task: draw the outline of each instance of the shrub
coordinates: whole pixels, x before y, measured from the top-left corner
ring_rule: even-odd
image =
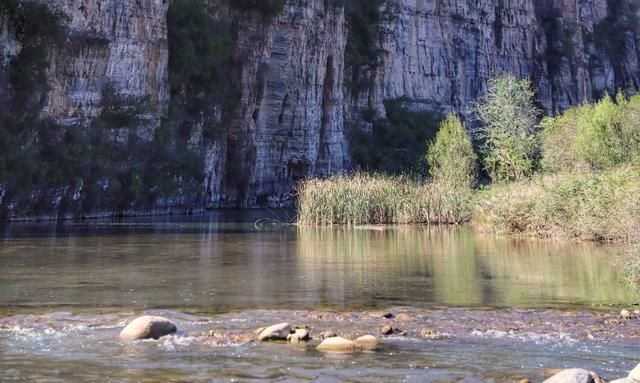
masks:
[[[567,171],[578,169],[606,170],[631,161],[640,154],[640,96],[635,96],[627,100],[620,92],[614,101],[611,97],[607,96],[594,105],[583,105],[569,110],[554,118],[546,118],[542,124],[543,129],[541,133],[543,157],[542,163],[544,169],[548,172]]]
[[[517,80],[512,74],[491,79],[487,93],[475,106],[475,110],[483,124],[479,131],[479,136],[482,141],[483,157],[485,168],[492,180],[499,182],[522,180],[531,175],[534,169],[534,163],[537,147],[534,131],[539,111],[534,105],[534,93],[531,88],[531,83],[529,79]]]
[[[511,234],[527,234],[595,240],[616,240],[629,241],[634,238],[640,225],[640,169],[630,166],[625,166],[604,173],[578,172],[539,176],[531,180],[507,185],[495,185],[477,195],[473,216],[473,221],[477,226],[497,232]]]
[[[629,250],[628,258],[625,264],[624,270],[624,274],[625,280],[629,286],[635,289],[640,289],[640,247],[636,245]]]
[[[468,188],[472,186],[475,179],[476,157],[471,140],[465,127],[459,117],[455,115],[449,115],[445,120],[440,123],[438,132],[435,139],[429,146],[427,157],[431,177],[436,181],[444,182],[445,181],[452,183],[457,188]]]

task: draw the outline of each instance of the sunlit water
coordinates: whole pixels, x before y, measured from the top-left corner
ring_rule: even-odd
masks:
[[[485,310],[511,308],[573,310],[600,310],[632,303],[635,296],[622,284],[617,248],[593,244],[494,237],[465,228],[381,227],[314,229],[267,223],[255,226],[254,221],[273,213],[255,210],[251,212],[217,212],[202,216],[130,219],[124,222],[96,221],[80,224],[13,224],[0,231],[0,317],[21,323],[0,329],[0,381],[253,381],[257,380],[384,381],[511,381],[519,377],[542,378],[542,369],[570,366],[592,367],[610,377],[622,376],[640,360],[637,342],[618,338],[605,342],[574,339],[561,336],[521,338],[462,334],[433,342],[412,337],[395,337],[385,342],[379,352],[340,357],[321,355],[312,347],[265,344],[213,347],[192,341],[191,334],[207,331],[225,321],[244,331],[285,318],[265,310],[327,310],[338,312],[392,309],[401,306],[424,310],[457,307]],[[125,345],[116,340],[122,324],[144,311],[163,314],[177,321],[182,334],[164,340]],[[284,222],[290,218],[282,212],[275,215]]]

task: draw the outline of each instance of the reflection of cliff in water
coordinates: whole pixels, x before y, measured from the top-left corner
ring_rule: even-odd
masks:
[[[621,302],[628,301],[629,295],[620,282],[620,274],[615,261],[617,249],[589,243],[561,242],[497,237],[479,234],[467,229],[412,227],[396,227],[391,229],[379,230],[336,228],[332,229],[299,228],[297,275],[304,275],[305,289],[318,291],[320,302],[352,304],[355,297],[362,297],[362,304],[406,304],[411,301],[415,305],[512,306],[524,307]]]

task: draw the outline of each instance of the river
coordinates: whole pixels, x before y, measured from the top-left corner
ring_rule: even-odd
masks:
[[[499,237],[475,232],[469,228],[433,228],[416,226],[309,228],[281,224],[291,219],[291,212],[251,211],[216,211],[203,215],[129,219],[122,221],[99,220],[80,223],[44,223],[12,224],[0,229],[0,381],[179,381],[183,382],[236,381],[512,381],[523,377],[541,381],[544,369],[577,366],[593,369],[610,378],[624,376],[640,359],[636,336],[637,325],[622,323],[611,329],[605,319],[634,301],[635,295],[622,284],[617,247],[597,244]],[[239,341],[255,328],[283,321],[307,325],[317,332],[329,327],[348,333],[375,332],[386,320],[409,333],[384,338],[380,351],[342,356],[320,354],[310,345],[257,344]],[[123,324],[142,313],[162,314],[177,322],[179,334],[156,341],[121,344],[116,337]],[[433,327],[443,335],[434,340],[419,337],[420,327]],[[405,313],[396,320],[381,317],[386,313]],[[202,334],[222,332],[220,339]],[[264,216],[278,219],[259,222]]]

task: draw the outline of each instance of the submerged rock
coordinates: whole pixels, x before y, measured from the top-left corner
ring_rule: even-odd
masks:
[[[589,371],[582,369],[566,369],[556,374],[550,378],[544,381],[544,383],[605,383],[606,381],[595,373],[591,371]]]
[[[261,330],[257,336],[257,340],[261,341],[287,340],[287,338],[291,332],[291,326],[287,323],[281,323],[274,325],[270,326]]]
[[[383,325],[379,330],[382,335],[389,335],[396,334],[404,336],[407,335],[407,332],[393,327],[389,325]]]
[[[355,342],[356,343],[366,350],[376,350],[379,346],[379,339],[372,335],[365,335],[356,339]]]
[[[358,352],[362,350],[362,345],[350,340],[340,337],[332,337],[324,340],[321,344],[317,346],[317,349],[322,352],[341,352],[345,353],[352,352]]]
[[[119,335],[119,338],[124,341],[132,341],[144,339],[160,339],[158,338],[177,332],[177,327],[169,319],[157,316],[143,316],[135,319],[124,328]]]

